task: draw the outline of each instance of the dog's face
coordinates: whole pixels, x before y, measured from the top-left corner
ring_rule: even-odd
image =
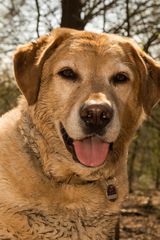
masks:
[[[140,123],[144,112],[148,113],[152,107],[160,99],[160,66],[156,63],[129,40],[115,35],[90,33],[77,31],[66,29],[59,29],[49,36],[40,39],[36,42],[28,45],[18,50],[15,56],[15,74],[19,85],[29,104],[34,106],[35,114],[39,122],[52,131],[52,126],[56,129],[56,133],[60,143],[62,143],[57,145],[57,151],[62,152],[67,151],[65,161],[74,172],[79,173],[79,169],[86,168],[87,172],[108,167],[117,161],[123,154],[123,147],[128,144],[134,132]]]

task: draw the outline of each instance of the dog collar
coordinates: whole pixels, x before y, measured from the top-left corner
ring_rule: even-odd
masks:
[[[107,179],[93,180],[91,181],[80,179],[80,177],[76,175],[72,175],[66,180],[62,182],[59,182],[59,184],[76,185],[83,185],[98,184],[102,185],[104,190],[105,190],[106,197],[109,201],[113,202],[117,200],[118,198],[118,188],[117,179],[114,177],[110,177]]]
[[[36,128],[34,124],[32,122],[29,115],[24,112],[22,112],[22,118],[18,125],[18,130],[21,135],[23,139],[24,144],[30,152],[31,153],[38,159],[40,159],[40,154],[37,143],[35,142],[40,138],[38,137],[42,137],[39,132]]]

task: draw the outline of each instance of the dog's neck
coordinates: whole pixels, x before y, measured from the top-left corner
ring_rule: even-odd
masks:
[[[48,145],[44,137],[33,122],[31,116],[27,113],[29,112],[22,111],[22,116],[20,121],[18,125],[18,130],[20,133],[22,137],[22,140],[24,144],[24,148],[25,148],[27,153],[41,165],[42,170],[47,177],[52,178],[51,174],[46,171],[45,170],[43,164],[44,161],[42,156],[40,155],[44,155],[40,152],[40,147],[38,146],[42,145],[47,147]],[[89,184],[97,181],[84,180],[80,179],[76,174],[71,174],[71,175],[64,179],[59,179],[54,178],[55,181],[60,184],[64,183],[69,185],[76,184],[80,185]]]
[[[24,144],[25,149],[26,147],[27,154],[28,152],[31,156],[32,157],[37,160],[37,161],[41,166],[43,171],[47,177],[52,177],[50,174],[46,173],[46,172],[43,167],[43,159],[42,159],[40,150],[39,146],[40,144],[48,146],[47,145],[47,141],[46,143],[44,137],[41,133],[36,127],[32,120],[31,116],[26,112],[24,111],[22,111],[22,116],[20,121],[18,125],[18,129],[22,137]],[[76,174],[73,174],[64,180],[55,179],[56,181],[60,183],[73,184],[88,184],[95,183],[98,181],[92,180],[84,180],[79,178]],[[105,181],[108,181],[108,179],[105,179]],[[111,179],[111,177],[108,178]]]
[[[113,176],[107,176],[109,177],[102,176],[101,178],[92,180],[93,179],[89,180],[82,179],[78,176],[76,174],[72,174],[69,176],[63,179],[59,179],[53,176],[46,171],[43,165],[44,161],[41,157],[42,154],[39,147],[41,143],[41,146],[47,145],[46,141],[39,130],[37,128],[33,122],[30,116],[27,112],[22,112],[22,116],[20,121],[18,125],[18,129],[22,137],[24,144],[25,149],[26,147],[27,154],[28,152],[32,158],[33,156],[33,160],[36,160],[41,169],[44,173],[45,176],[54,180],[55,184],[70,185],[74,186],[79,185],[91,185],[95,184],[95,187],[97,184],[106,191],[107,198],[111,201],[113,200],[113,201],[117,199],[117,192],[119,188],[119,180]]]
[[[22,112],[22,117],[18,125],[18,129],[23,139],[25,149],[26,148],[30,150],[28,151],[38,159],[40,159],[40,154],[38,146],[38,143],[37,143],[40,138],[42,138],[42,136],[41,134],[33,123],[31,117],[26,112]]]

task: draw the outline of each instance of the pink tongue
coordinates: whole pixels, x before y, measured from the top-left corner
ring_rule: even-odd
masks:
[[[99,166],[99,165],[103,164],[107,156],[109,148],[109,144],[102,142],[99,138],[95,137],[91,137],[80,141],[75,141],[73,142],[76,154],[77,157],[80,162],[81,163],[86,166],[95,167]]]

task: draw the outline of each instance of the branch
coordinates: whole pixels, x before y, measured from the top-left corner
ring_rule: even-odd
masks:
[[[103,12],[101,11],[105,12],[112,7],[113,7],[113,6],[117,1],[118,0],[114,0],[111,2],[106,5],[106,4],[99,8],[98,8],[102,3],[102,1],[99,1],[94,4],[89,10],[88,13],[87,12],[84,18],[84,22],[87,23],[91,20],[92,20],[92,18],[97,16],[101,14],[99,13]]]
[[[145,2],[138,2],[135,4],[137,4],[135,9],[132,12],[131,10],[129,15],[130,19],[134,17],[142,14],[150,9],[154,7],[157,8],[159,8],[160,6],[159,4],[154,4],[147,6],[147,2],[143,3]],[[112,32],[117,33],[123,28],[123,29],[126,27],[124,27],[126,23],[126,18],[124,19],[123,20],[120,25],[111,29],[110,28],[108,32]],[[138,19],[139,22],[142,19]],[[145,19],[146,17],[146,12],[145,14]],[[135,26],[135,21],[134,24]]]
[[[129,4],[129,0],[126,0],[126,14],[127,28],[127,36],[130,37],[130,17]]]
[[[149,48],[152,44],[153,42],[159,38],[159,36],[158,32],[155,32],[155,34],[154,32],[145,44],[144,47],[144,51],[147,52],[148,52]]]
[[[37,36],[39,37],[40,36],[39,32],[39,28],[40,16],[41,16],[40,13],[40,8],[38,0],[35,0],[36,7],[37,11],[37,15],[36,28]]]
[[[106,18],[106,13],[105,4],[105,0],[103,0],[104,13],[103,14],[103,32],[105,32]]]

